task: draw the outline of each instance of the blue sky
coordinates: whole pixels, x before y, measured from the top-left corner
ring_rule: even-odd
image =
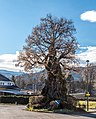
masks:
[[[25,40],[32,30],[32,28],[40,23],[40,18],[45,17],[46,17],[46,14],[50,13],[54,16],[59,17],[64,17],[68,19],[72,19],[76,28],[77,32],[75,35],[79,44],[84,48],[85,47],[91,47],[88,49],[93,49],[91,50],[87,50],[88,52],[86,53],[93,51],[96,53],[96,50],[94,50],[96,45],[96,0],[0,0],[0,63],[2,64],[1,68],[2,67],[5,65],[1,62],[6,60],[7,58],[7,63],[3,62],[6,64],[10,67],[11,67],[11,64],[15,56],[15,60],[16,58],[17,51],[21,50],[25,42]],[[86,56],[86,54],[84,55],[83,53],[83,56]],[[12,59],[9,58],[13,57]],[[89,54],[88,57],[90,57]]]
[[[39,24],[40,20],[41,17],[45,17],[46,15],[46,14],[50,13],[54,16],[61,17],[65,17],[68,19],[72,19],[74,23],[76,30],[77,28],[77,32],[76,34],[77,40],[81,46],[95,46],[96,44],[96,22],[94,22],[84,21],[80,19],[80,15],[85,12],[87,11],[96,10],[96,0],[0,0],[0,54],[9,53],[17,53],[15,52],[21,50],[23,45],[24,45],[25,40],[30,33],[31,33],[32,29],[35,25]]]

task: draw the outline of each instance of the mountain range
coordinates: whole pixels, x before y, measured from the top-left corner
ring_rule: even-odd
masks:
[[[5,70],[0,70],[0,74],[1,74],[9,78],[13,76],[11,75],[17,76],[23,74],[23,72],[18,72]]]

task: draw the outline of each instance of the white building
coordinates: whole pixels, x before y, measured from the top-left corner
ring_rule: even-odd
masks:
[[[10,86],[15,85],[14,82],[13,82],[6,77],[0,74],[0,86]]]
[[[1,73],[0,75],[0,94],[21,94],[20,90],[21,89],[17,87],[14,82],[9,79],[3,75]]]

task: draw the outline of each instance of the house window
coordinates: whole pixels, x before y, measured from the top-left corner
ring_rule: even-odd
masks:
[[[4,82],[0,82],[0,85],[4,85]]]
[[[11,85],[11,83],[8,83],[8,85]]]

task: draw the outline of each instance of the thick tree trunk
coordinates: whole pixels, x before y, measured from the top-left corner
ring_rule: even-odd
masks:
[[[46,81],[45,86],[42,91],[42,95],[47,96],[49,98],[54,100],[55,99],[59,99],[62,100],[60,99],[66,100],[66,95],[67,91],[66,86],[66,82],[62,74],[61,67],[60,68],[60,64],[57,60],[56,62],[56,58],[54,61],[52,61],[53,59],[52,57],[52,60],[48,62],[46,66],[47,73],[48,75],[48,79]]]
[[[64,79],[57,80],[59,81],[54,80],[50,81],[48,78],[45,84],[45,86],[42,91],[42,95],[49,97],[49,98],[54,100],[55,99],[62,99],[66,100],[66,91],[67,93],[65,81]]]

